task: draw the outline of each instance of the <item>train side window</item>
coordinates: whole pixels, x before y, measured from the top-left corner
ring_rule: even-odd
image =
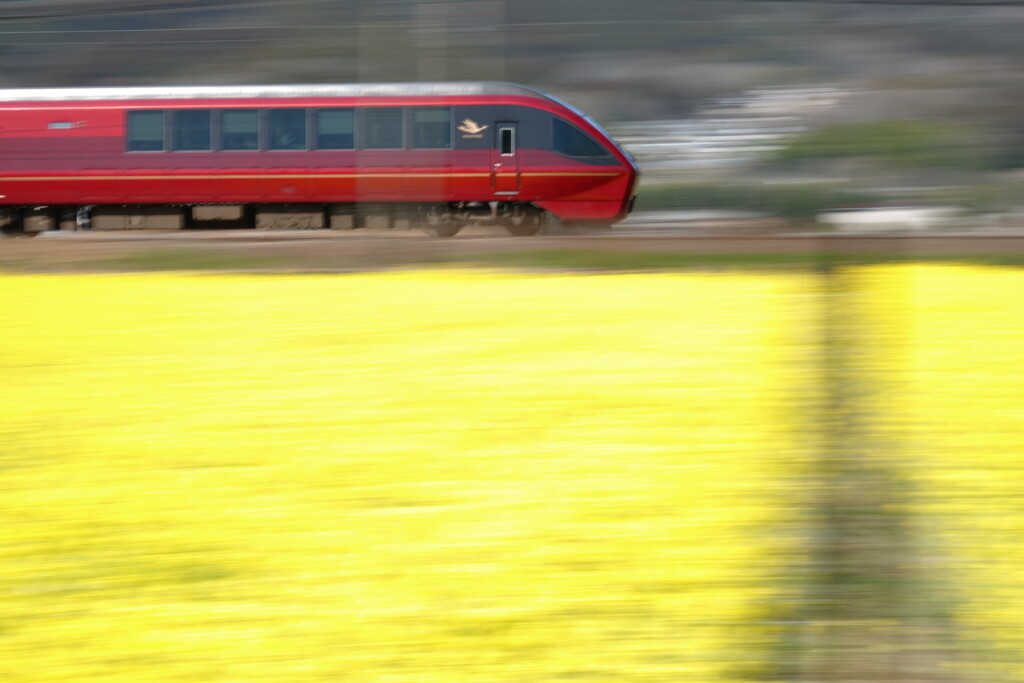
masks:
[[[164,111],[144,110],[146,111],[128,111],[127,116],[127,151],[161,151],[165,150],[164,137]]]
[[[501,156],[511,156],[515,154],[515,129],[511,127],[503,127],[499,129],[499,148]]]
[[[567,156],[578,157],[609,157],[610,153],[591,137],[563,120],[556,118],[553,121],[553,147],[554,151]]]
[[[208,151],[212,149],[212,110],[202,109],[204,110],[180,110],[173,113],[174,149],[180,151]]]
[[[259,123],[258,110],[252,109],[231,109],[222,111],[221,124],[221,140],[220,149],[229,151],[244,150],[249,151],[258,149],[259,135]]]
[[[354,148],[354,109],[318,109],[316,113],[316,148],[323,150],[341,150]]]
[[[362,146],[367,149],[400,149],[404,147],[403,132],[403,112],[401,107],[366,107],[364,111],[363,142]]]
[[[413,148],[422,149],[449,149],[451,145],[451,111],[449,107],[422,107],[424,108],[413,108],[412,115]]]
[[[269,135],[268,148],[272,150],[303,150],[307,149],[306,140],[306,109],[289,108],[287,109],[270,109],[268,113]]]

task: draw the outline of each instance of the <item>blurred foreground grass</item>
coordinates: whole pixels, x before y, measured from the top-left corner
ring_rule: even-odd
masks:
[[[823,499],[810,477],[823,453],[822,307],[849,305],[822,289],[818,273],[776,269],[759,272],[525,275],[455,270],[339,275],[0,275],[7,296],[0,301],[0,515],[0,678],[5,681],[723,681],[796,679],[814,645],[806,636],[809,549],[823,530],[810,523]],[[858,394],[864,433],[889,445],[863,451],[911,483],[893,505],[916,534],[906,559],[938,577],[933,614],[910,614],[931,629],[948,626],[956,637],[930,655],[966,681],[1024,681],[1018,624],[1024,619],[1021,471],[1024,346],[1022,271],[947,264],[848,267],[858,321],[869,333],[850,340],[845,359],[864,375]],[[894,641],[849,644],[899,653],[899,627]]]
[[[2,496],[0,670],[5,681],[350,681],[734,680],[769,663],[777,628],[770,622],[789,589],[782,570],[797,554],[799,539],[784,531],[794,513],[791,481],[800,468],[794,414],[779,392],[799,384],[804,281],[799,275],[519,275],[447,271],[336,276],[34,275],[2,277],[5,291],[25,293],[0,302]]]

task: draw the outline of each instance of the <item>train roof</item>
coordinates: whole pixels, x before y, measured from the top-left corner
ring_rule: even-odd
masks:
[[[505,82],[424,82],[418,83],[300,84],[296,85],[232,85],[51,88],[0,89],[0,102],[38,102],[219,99],[246,98],[356,97],[397,97],[480,96],[494,95],[517,96],[553,101],[557,99],[529,87]]]

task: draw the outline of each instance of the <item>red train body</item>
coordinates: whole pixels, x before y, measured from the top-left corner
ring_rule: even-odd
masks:
[[[470,220],[492,220],[506,225],[513,234],[533,234],[549,214],[566,221],[611,224],[623,219],[630,210],[638,174],[634,161],[591,119],[558,99],[527,87],[508,83],[458,83],[38,89],[0,90],[0,201],[9,225],[25,226],[24,216],[130,206],[181,210],[190,221],[189,207],[228,205],[253,210],[281,210],[281,205],[315,207],[329,217],[351,210],[355,227],[361,206],[386,206],[412,217],[436,234],[451,235]]]

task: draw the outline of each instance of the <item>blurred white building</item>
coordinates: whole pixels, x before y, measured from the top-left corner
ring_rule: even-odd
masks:
[[[767,88],[750,90],[736,96],[719,98],[698,109],[695,116],[688,119],[633,122],[610,127],[614,137],[636,157],[642,167],[652,170],[697,166],[732,166],[755,162],[782,148],[789,139],[806,131],[810,117],[838,106],[849,92],[835,87],[813,88]]]

